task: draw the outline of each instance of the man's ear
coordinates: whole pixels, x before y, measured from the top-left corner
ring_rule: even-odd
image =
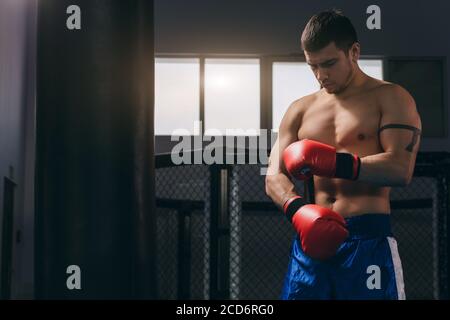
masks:
[[[357,62],[360,56],[360,44],[357,42],[355,42],[350,49],[350,52],[351,58],[353,62]]]

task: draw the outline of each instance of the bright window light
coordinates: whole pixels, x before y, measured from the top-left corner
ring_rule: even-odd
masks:
[[[254,135],[259,132],[260,124],[260,64],[259,59],[205,59],[205,135]]]
[[[358,63],[362,71],[368,75],[374,78],[381,80],[383,80],[383,73],[382,60],[367,60],[359,59]]]
[[[272,118],[272,125],[273,131],[277,131],[282,118],[290,104],[294,101],[302,97],[310,94],[319,90],[320,86],[309,66],[304,62],[275,62],[273,65],[273,92],[272,107],[273,111]]]
[[[155,58],[155,135],[171,135],[175,133],[178,135],[190,135],[194,134],[194,122],[199,121],[200,81],[200,70],[199,59],[183,58]]]

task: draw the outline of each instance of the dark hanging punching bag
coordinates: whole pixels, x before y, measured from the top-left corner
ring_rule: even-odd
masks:
[[[38,7],[37,126],[35,258],[35,294],[37,299],[156,299],[155,244],[153,111],[154,97],[153,0],[40,0]]]

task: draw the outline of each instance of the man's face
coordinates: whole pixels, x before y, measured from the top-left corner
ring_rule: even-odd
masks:
[[[335,43],[331,41],[331,43],[319,51],[313,52],[304,51],[307,62],[321,86],[325,89],[327,93],[334,94],[341,92],[345,89],[352,78],[353,77],[354,69],[359,51],[359,45],[355,44],[353,46],[350,50],[348,55],[343,51],[336,47]]]

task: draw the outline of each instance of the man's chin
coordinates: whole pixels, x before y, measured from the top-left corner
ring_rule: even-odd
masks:
[[[342,88],[338,87],[334,85],[333,86],[325,87],[323,87],[328,94],[338,94],[343,91]]]

